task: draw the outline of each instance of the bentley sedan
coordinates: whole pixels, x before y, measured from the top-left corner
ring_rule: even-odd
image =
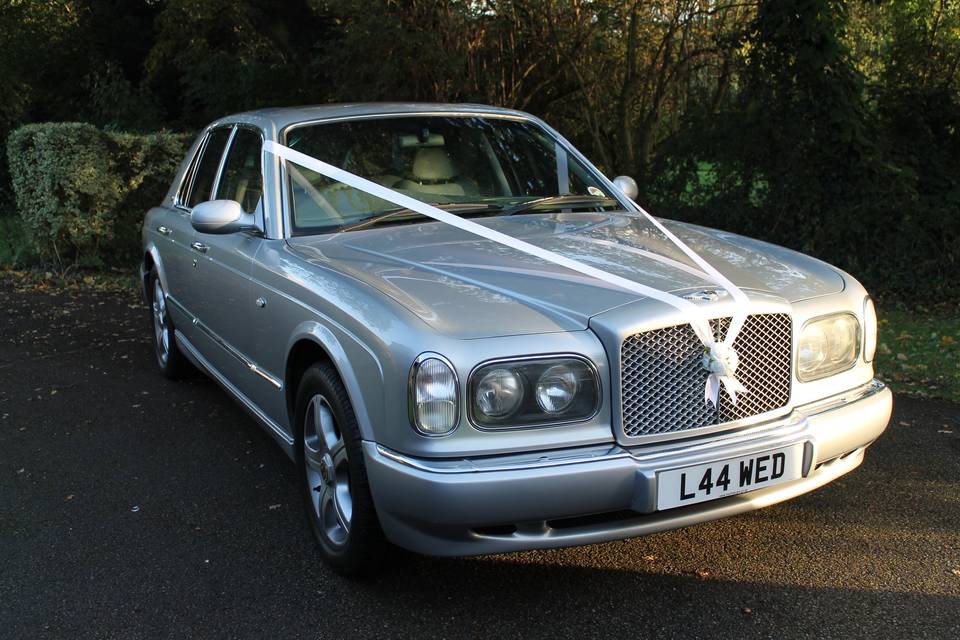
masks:
[[[893,398],[872,372],[878,327],[873,303],[861,284],[843,271],[794,251],[721,231],[651,218],[635,203],[636,185],[629,177],[607,178],[557,132],[527,113],[477,105],[359,104],[254,111],[219,119],[202,131],[184,160],[164,201],[145,214],[141,271],[159,368],[169,379],[202,370],[252,415],[296,464],[306,513],[322,557],[341,574],[374,571],[393,545],[432,555],[471,555],[602,542],[668,530],[772,505],[821,487],[857,467],[889,421]]]

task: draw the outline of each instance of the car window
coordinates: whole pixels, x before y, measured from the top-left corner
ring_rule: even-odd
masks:
[[[245,128],[238,128],[230,147],[215,198],[238,201],[245,213],[253,213],[257,208],[262,197],[263,183],[261,164],[262,138],[258,132]]]
[[[532,122],[476,116],[402,116],[309,125],[292,129],[285,138],[288,146],[391,189],[436,205],[465,203],[503,209],[523,201],[565,194],[605,196],[604,187],[579,160],[568,155],[546,131]],[[297,165],[287,163],[294,234],[320,233],[349,225],[376,213],[397,209],[396,205]]]
[[[188,206],[192,207],[211,198],[213,185],[224,149],[229,138],[230,128],[221,128],[211,132],[196,168]]]

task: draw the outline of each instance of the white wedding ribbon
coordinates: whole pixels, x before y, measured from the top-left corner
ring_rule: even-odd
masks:
[[[703,366],[709,373],[705,389],[705,401],[717,406],[720,387],[724,387],[735,405],[737,393],[747,393],[746,389],[734,376],[737,364],[736,354],[732,346],[746,319],[749,300],[742,291],[635,202],[629,201],[639,212],[703,270],[702,276],[729,292],[735,303],[735,312],[723,342],[716,341],[708,319],[698,306],[683,298],[596,268],[463,218],[349,172],[273,141],[264,141],[264,151],[371,195],[483,238],[613,285],[633,293],[663,302],[685,314],[691,327],[704,347]]]

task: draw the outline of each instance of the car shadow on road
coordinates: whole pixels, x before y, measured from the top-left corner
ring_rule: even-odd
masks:
[[[629,541],[570,550],[486,558],[436,560],[407,556],[375,584],[364,586],[381,601],[435,620],[451,633],[458,629],[466,636],[483,637],[493,632],[544,637],[588,637],[612,635],[639,637],[839,637],[898,637],[902,635],[947,637],[960,626],[960,596],[904,592],[888,588],[821,586],[786,583],[796,574],[785,566],[783,582],[765,582],[730,576],[660,573],[652,561],[649,569],[631,567],[630,558],[644,543]]]

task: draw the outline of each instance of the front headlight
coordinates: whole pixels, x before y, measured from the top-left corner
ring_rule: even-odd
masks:
[[[810,321],[803,328],[799,337],[797,363],[798,377],[802,382],[807,382],[835,374],[850,368],[855,362],[859,354],[860,326],[856,317],[849,313],[839,313]]]
[[[459,386],[454,369],[446,359],[436,354],[423,354],[415,361],[410,374],[410,406],[411,420],[416,429],[426,435],[444,435],[452,431],[457,426],[459,403]]]
[[[483,428],[511,428],[582,421],[592,417],[599,407],[600,395],[598,378],[593,366],[586,360],[574,357],[544,357],[492,363],[481,365],[472,373],[470,381],[470,416],[476,425]]]

